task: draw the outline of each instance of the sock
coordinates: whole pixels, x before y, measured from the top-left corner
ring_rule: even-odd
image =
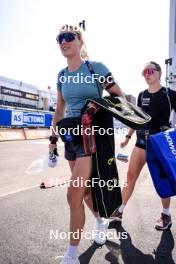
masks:
[[[163,209],[162,213],[168,215],[170,215],[170,208],[163,208]]]
[[[67,254],[72,257],[75,258],[77,257],[78,250],[78,246],[75,246],[69,245],[66,253]]]
[[[126,205],[122,203],[120,207],[118,209],[119,212],[122,213]]]

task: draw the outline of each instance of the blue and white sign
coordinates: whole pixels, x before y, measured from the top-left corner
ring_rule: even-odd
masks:
[[[45,116],[44,114],[32,113],[23,113],[23,125],[32,126],[45,126]]]
[[[0,109],[0,126],[11,126],[30,127],[50,127],[51,125],[53,115],[49,113],[34,112],[30,111],[31,112],[24,111],[26,112],[21,111],[5,109]]]
[[[16,111],[12,111],[11,120],[11,124],[14,126],[19,126],[23,125],[23,112]]]

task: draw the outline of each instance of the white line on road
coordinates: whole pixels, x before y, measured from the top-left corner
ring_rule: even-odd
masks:
[[[30,144],[34,144],[45,145],[49,145],[49,141],[48,140],[46,141],[31,141],[33,140],[27,142]],[[58,142],[57,145],[60,146],[64,146],[64,143],[62,142]]]
[[[6,193],[0,194],[0,198],[3,197],[13,194],[17,194],[16,193],[25,191],[38,187],[39,189],[39,185],[35,185],[30,187],[18,189],[14,191],[10,191]],[[3,189],[2,187],[1,189]]]

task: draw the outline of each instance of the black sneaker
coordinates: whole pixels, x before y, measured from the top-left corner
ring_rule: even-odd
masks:
[[[122,214],[120,211],[119,213],[118,207],[111,216],[110,219],[118,221],[122,221],[123,211]]]
[[[172,224],[171,217],[170,215],[167,215],[163,213],[161,213],[161,218],[157,220],[155,227],[155,229],[160,231],[165,230],[170,228]]]

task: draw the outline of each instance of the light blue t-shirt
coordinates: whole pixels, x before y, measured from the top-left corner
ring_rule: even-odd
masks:
[[[99,92],[98,91],[97,83],[96,83],[94,78],[99,78],[107,76],[110,72],[108,68],[103,64],[99,62],[90,62],[96,75],[95,76],[95,77],[92,76],[88,67],[86,63],[83,62],[79,68],[75,71],[71,72],[66,67],[64,70],[60,71],[58,75],[57,88],[62,94],[64,100],[66,104],[66,115],[67,117],[71,117],[80,116],[81,112],[81,110],[84,106],[86,102],[87,99],[94,98],[100,98],[99,93],[102,97],[102,88],[103,87],[99,86]]]

